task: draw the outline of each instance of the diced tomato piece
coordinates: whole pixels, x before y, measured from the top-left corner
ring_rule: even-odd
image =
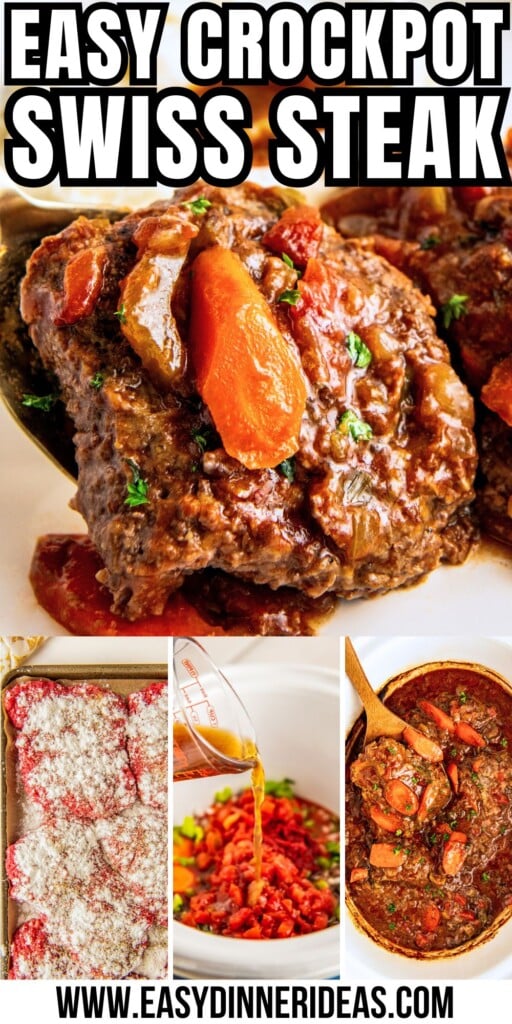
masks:
[[[453,188],[453,193],[457,203],[461,208],[469,212],[473,210],[475,206],[478,202],[492,191],[491,187],[477,186],[457,186]]]
[[[323,231],[323,226],[318,209],[311,206],[301,205],[286,209],[277,223],[267,231],[262,240],[263,244],[274,252],[287,255],[297,267],[303,268],[309,259],[317,255],[322,237]]]
[[[481,394],[482,400],[487,407],[498,414],[508,425],[512,427],[512,356],[509,355],[494,366],[489,380],[482,389]]]
[[[64,275],[64,296],[55,319],[55,325],[71,325],[92,313],[96,302],[100,294],[103,281],[103,275],[107,260],[105,248],[99,246],[87,248],[74,255],[67,264]]]

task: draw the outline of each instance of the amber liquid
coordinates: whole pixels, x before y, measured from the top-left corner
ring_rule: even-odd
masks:
[[[214,749],[210,750],[201,746],[187,726],[178,722],[173,723],[173,777],[175,781],[238,773],[252,767],[251,781],[254,803],[254,835],[255,889],[250,891],[250,902],[254,903],[261,890],[262,836],[262,817],[261,810],[265,794],[265,775],[258,749],[253,741],[239,738],[229,731],[217,727],[197,726],[195,731]],[[229,759],[247,763],[246,767],[231,764]]]

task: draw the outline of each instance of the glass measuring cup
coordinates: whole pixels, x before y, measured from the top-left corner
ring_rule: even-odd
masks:
[[[258,760],[258,754],[254,729],[246,710],[236,692],[199,643],[191,638],[176,638],[174,642],[173,661],[173,776],[175,780],[198,778],[215,775],[239,773],[254,768]]]

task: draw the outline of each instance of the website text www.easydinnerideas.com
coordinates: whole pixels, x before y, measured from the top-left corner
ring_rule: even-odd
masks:
[[[247,1020],[377,1020],[396,1018],[402,1020],[455,1020],[453,986],[364,985],[300,985],[231,984],[189,985],[176,983],[172,986],[143,985],[132,990],[129,986],[56,986],[56,1004],[59,1019],[112,1019]]]

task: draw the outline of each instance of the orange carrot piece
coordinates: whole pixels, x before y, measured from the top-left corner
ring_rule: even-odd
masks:
[[[451,717],[435,705],[428,701],[424,700],[420,700],[418,703],[420,707],[423,711],[438,727],[447,731],[452,735],[455,731],[455,723]]]
[[[412,789],[399,779],[392,779],[385,785],[384,794],[386,800],[394,810],[398,811],[400,814],[410,816],[416,814],[419,804],[418,798]]]
[[[352,869],[350,876],[350,883],[366,880],[368,876],[368,868],[359,867]]]
[[[390,812],[386,812],[376,805],[375,805],[370,808],[370,816],[377,825],[386,831],[395,832],[402,827],[402,821],[399,816]]]
[[[441,920],[441,913],[438,907],[433,903],[428,903],[424,909],[422,916],[422,926],[425,931],[432,932],[436,930]]]
[[[194,845],[192,839],[184,837],[180,837],[180,839],[173,842],[173,855],[174,859],[177,859],[185,857],[189,857],[193,855]]]
[[[422,733],[410,726],[406,726],[403,732],[403,739],[418,755],[431,762],[441,762],[443,759],[443,750],[438,744]]]
[[[485,747],[486,745],[486,741],[483,736],[479,733],[470,725],[464,721],[456,722],[455,733],[456,737],[466,744],[480,748]]]
[[[173,891],[176,893],[182,893],[194,888],[196,881],[196,877],[194,871],[187,867],[178,864],[174,864],[173,869]]]
[[[297,353],[281,332],[268,305],[239,257],[230,250],[217,246],[199,253],[192,266],[191,289],[190,352],[199,392],[209,409],[226,451],[249,469],[275,467],[299,448],[299,435],[307,394],[305,382]]]
[[[459,831],[451,831],[449,842],[458,842],[463,844],[467,844],[467,834],[463,832]]]
[[[406,856],[404,849],[395,847],[389,843],[374,843],[371,848],[370,857],[370,864],[375,867],[388,868],[398,868],[404,863]]]
[[[467,848],[465,843],[453,840],[453,835],[464,835],[461,833],[453,833],[444,848],[442,858],[442,868],[445,874],[453,876],[461,869],[467,854]]]
[[[417,816],[418,823],[426,820],[431,810],[435,807],[436,799],[436,788],[433,783],[428,783],[425,787],[421,796]]]
[[[449,779],[452,786],[453,791],[456,795],[459,791],[459,778],[458,767],[455,762],[450,762],[447,766],[446,770]]]

